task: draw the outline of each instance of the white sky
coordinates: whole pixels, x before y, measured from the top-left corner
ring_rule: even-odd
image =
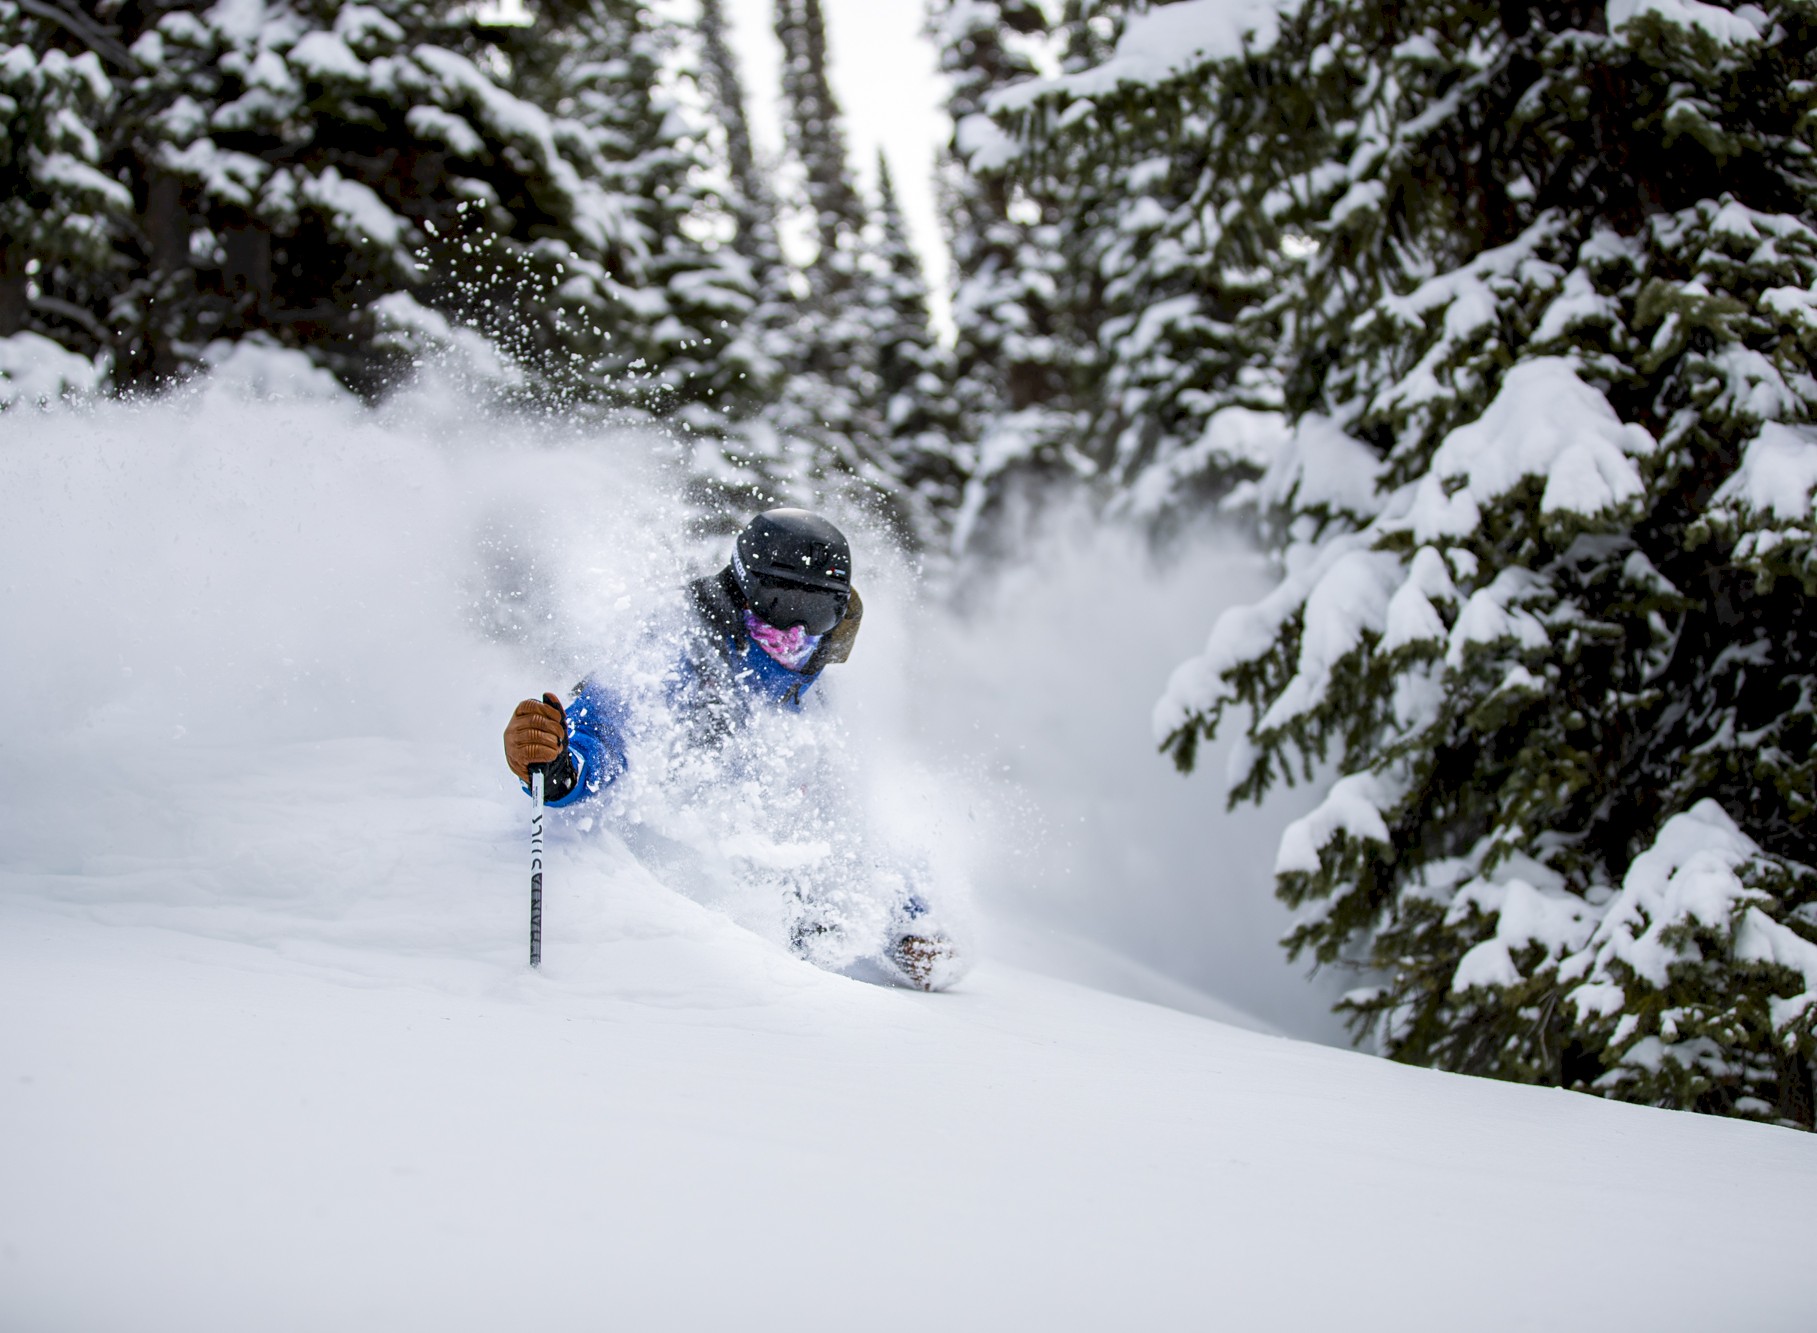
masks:
[[[830,75],[845,118],[852,163],[867,186],[873,186],[878,146],[886,151],[913,242],[923,258],[934,299],[936,324],[946,325],[949,261],[934,199],[932,176],[937,153],[950,134],[933,45],[923,33],[924,0],[823,0],[830,47]],[[780,48],[774,36],[772,0],[725,0],[732,41],[741,64],[753,129],[763,150],[776,154],[782,145],[778,112]]]

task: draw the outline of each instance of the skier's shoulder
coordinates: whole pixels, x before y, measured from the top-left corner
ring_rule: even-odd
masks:
[[[729,568],[696,578],[687,584],[684,596],[699,626],[718,640],[741,640],[744,636],[741,607]]]

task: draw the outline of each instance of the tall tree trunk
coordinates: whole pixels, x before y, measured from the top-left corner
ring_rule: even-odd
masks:
[[[173,176],[158,174],[152,177],[148,187],[144,226],[150,249],[153,269],[163,274],[173,274],[189,267],[189,242],[190,220],[183,203],[181,182]]]
[[[24,249],[9,240],[0,246],[0,337],[9,337],[24,329],[28,308],[28,276],[26,270],[27,257]]]
[[[270,232],[255,224],[224,228],[222,238],[225,257],[223,276],[225,289],[230,296],[241,291],[254,296],[255,308],[262,307],[269,301],[272,291],[272,244]]]

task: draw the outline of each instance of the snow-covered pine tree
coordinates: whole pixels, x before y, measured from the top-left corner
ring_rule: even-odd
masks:
[[[728,180],[727,205],[734,223],[733,248],[750,265],[754,287],[760,288],[785,262],[777,233],[778,211],[776,198],[760,165],[750,126],[742,76],[727,36],[722,0],[700,0],[696,29],[700,38],[702,70],[713,118],[723,137],[726,172]]]
[[[957,510],[965,480],[953,455],[953,439],[960,425],[947,390],[951,379],[948,361],[931,328],[927,284],[921,260],[911,244],[885,155],[880,148],[877,163],[879,188],[877,233],[870,286],[876,289],[872,334],[884,407],[883,427],[892,473],[919,498],[918,514],[925,525]]]
[[[97,310],[98,293],[114,279],[116,247],[134,212],[131,192],[102,169],[102,146],[92,127],[114,95],[113,79],[134,67],[124,48],[109,30],[83,14],[46,5],[26,7],[0,0],[0,339],[26,333],[47,338],[93,361],[103,358],[112,340]]]
[[[707,186],[707,124],[683,111],[674,86],[681,29],[636,0],[539,0],[514,65],[513,92],[593,135],[597,179],[620,209],[619,227],[636,244],[595,257],[579,254],[562,238],[539,238],[535,245],[544,262],[554,258],[566,278],[555,291],[571,320],[607,339],[587,364],[586,377],[601,381],[628,405],[719,442],[750,399],[751,348],[735,335],[750,317],[753,290],[750,275],[731,250],[706,234],[730,206]]]
[[[1019,503],[1024,488],[1073,471],[1065,452],[1076,423],[1062,404],[1071,381],[1071,346],[1058,336],[1055,307],[1065,275],[1057,211],[1010,181],[1007,172],[1015,147],[985,114],[993,94],[1037,75],[1039,48],[1051,35],[1046,11],[1029,0],[932,0],[928,23],[948,87],[947,110],[955,128],[939,165],[939,189],[953,263],[953,407],[959,422],[956,466],[968,479],[955,536],[961,546],[981,532],[1014,524],[979,524],[985,515]]]
[[[1064,0],[1059,27],[1062,73],[1076,73],[1103,64],[1113,52],[1130,8],[1129,0]]]
[[[785,108],[785,132],[791,149],[803,171],[806,200],[818,246],[809,274],[815,295],[848,289],[856,284],[867,212],[851,174],[841,110],[830,84],[824,12],[818,0],[780,0],[776,7],[776,33],[783,50],[782,91]]]
[[[617,183],[673,179],[685,170],[644,171],[604,124],[551,112],[507,86],[541,68],[560,68],[565,51],[551,22],[520,30],[483,26],[466,10],[412,0],[346,5],[320,0],[269,0],[245,5],[161,4],[108,0],[94,9],[124,62],[95,118],[102,170],[130,189],[134,213],[115,244],[115,272],[91,294],[90,314],[108,331],[120,383],[151,384],[193,367],[211,340],[256,334],[301,349],[360,389],[375,389],[431,346],[465,345],[485,360],[468,328],[493,336],[518,355],[507,374],[537,391],[624,385],[602,348],[606,334],[634,326],[621,293],[667,285],[662,237]],[[736,297],[709,282],[690,289],[704,308]]]
[[[1079,425],[1075,447],[1113,493],[1116,506],[1154,525],[1182,521],[1260,470],[1281,437],[1281,385],[1272,350],[1279,339],[1277,294],[1291,265],[1275,211],[1252,208],[1251,140],[1272,105],[1238,78],[1209,81],[1154,76],[1157,52],[1191,9],[1137,18],[1128,50],[1115,44],[1127,18],[1122,7],[1075,0],[1067,10],[1065,75],[1025,84],[994,101],[999,126],[1016,141],[1009,174],[1036,196],[1075,201],[1060,210],[1069,273],[1080,274],[1060,308],[1076,312],[1074,389]],[[1190,50],[1190,30],[1173,57]]]
[[[782,99],[787,143],[801,170],[815,249],[805,273],[805,289],[787,329],[783,389],[772,417],[794,464],[789,470],[789,485],[810,490],[830,480],[843,488],[858,483],[854,495],[894,511],[898,486],[883,450],[883,400],[870,328],[874,293],[867,282],[864,249],[870,214],[850,172],[842,116],[829,79],[824,15],[819,0],[777,0],[775,29],[783,50]]]
[[[1205,654],[1180,668],[1156,713],[1157,731],[1183,767],[1234,708],[1247,716],[1233,765],[1233,800],[1327,764],[1338,774],[1321,806],[1288,829],[1277,860],[1280,893],[1299,908],[1291,948],[1370,974],[1343,1005],[1376,1048],[1394,1058],[1653,1103],[1812,1125],[1817,981],[1817,821],[1812,821],[1817,569],[1817,376],[1817,187],[1810,130],[1817,91],[1817,16],[1804,4],[1409,4],[1310,0],[1294,14],[1251,24],[1248,50],[1201,63],[1191,78],[1248,82],[1285,108],[1254,141],[1252,207],[1290,210],[1317,247],[1295,285],[1281,351],[1297,433],[1262,485],[1280,513],[1286,579],[1268,599],[1220,618]]]
[[[726,358],[738,365],[743,394],[725,458],[704,461],[699,473],[720,496],[711,502],[729,512],[778,503],[791,490],[787,478],[801,460],[787,458],[788,445],[777,427],[775,405],[787,395],[786,367],[795,363],[792,338],[799,315],[794,284],[798,278],[782,250],[779,199],[770,179],[773,165],[762,160],[751,132],[741,73],[727,36],[722,0],[701,0],[696,24],[700,69],[710,118],[715,127],[733,252],[743,263],[754,304],[742,324],[729,331],[734,339]]]
[[[563,144],[548,116],[506,93],[485,66],[486,43],[469,22],[419,0],[350,5],[280,0],[253,6],[120,6],[120,23],[142,71],[127,87],[110,125],[116,164],[144,202],[134,274],[114,301],[116,324],[124,331],[122,378],[142,382],[182,372],[197,361],[207,341],[257,333],[306,350],[353,385],[375,389],[403,352],[381,352],[387,334],[409,347],[449,330],[448,316],[496,330],[524,328],[500,307],[534,233],[578,226],[606,249],[614,213],[569,134]],[[447,272],[458,255],[463,277]]]

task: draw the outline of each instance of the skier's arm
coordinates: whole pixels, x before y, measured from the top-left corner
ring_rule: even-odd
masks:
[[[580,682],[564,713],[569,735],[563,759],[549,769],[545,781],[546,804],[558,808],[576,803],[600,792],[626,770],[627,762],[623,730],[626,714],[624,702],[592,676]]]
[[[626,769],[623,729],[625,710],[621,700],[591,677],[576,687],[574,697],[564,712],[556,695],[546,692],[541,701],[527,700],[519,704],[503,736],[507,761],[519,781],[527,784],[530,765],[542,765],[545,775],[545,801],[550,807],[566,807],[598,793]]]

